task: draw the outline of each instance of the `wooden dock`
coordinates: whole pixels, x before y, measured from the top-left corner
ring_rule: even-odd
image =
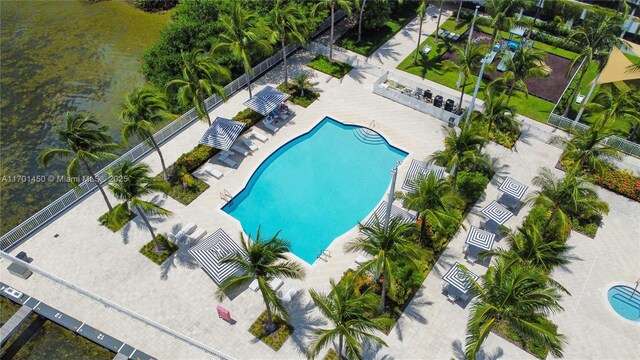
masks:
[[[0,337],[1,339],[0,344],[4,344],[14,333],[18,328],[29,316],[33,310],[27,306],[23,305],[0,329]]]

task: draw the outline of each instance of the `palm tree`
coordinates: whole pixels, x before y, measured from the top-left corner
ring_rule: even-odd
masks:
[[[154,127],[158,124],[172,117],[168,110],[165,95],[153,89],[142,87],[134,90],[126,97],[122,104],[122,110],[120,114],[120,118],[122,122],[121,137],[126,144],[133,135],[141,140],[148,140],[153,148],[156,150],[160,158],[164,179],[167,180],[167,173],[164,159],[159,146],[153,136]]]
[[[118,158],[113,152],[118,146],[112,139],[106,126],[101,126],[95,119],[92,113],[85,114],[77,112],[67,112],[65,116],[65,128],[57,132],[58,140],[64,144],[67,148],[52,148],[44,150],[38,157],[38,162],[43,166],[48,166],[54,158],[60,158],[71,159],[67,167],[66,174],[72,186],[77,187],[80,182],[80,167],[83,166],[101,193],[111,213],[113,209],[99,179],[91,166],[92,163]]]
[[[464,201],[453,188],[448,180],[444,179],[437,179],[434,173],[430,172],[427,176],[419,176],[414,183],[414,190],[408,193],[398,192],[395,194],[397,198],[403,200],[406,208],[416,211],[419,215],[421,220],[420,241],[424,241],[426,230],[427,217],[433,220],[435,227],[444,228],[444,224],[455,220],[455,216],[451,214],[451,210],[464,205]]]
[[[308,33],[308,27],[304,16],[301,11],[298,3],[292,2],[285,3],[284,0],[277,0],[276,3],[270,13],[272,20],[270,24],[273,31],[273,36],[281,42],[284,70],[284,79],[285,87],[288,87],[288,69],[286,49],[286,42],[302,45],[306,44]]]
[[[514,88],[524,92],[528,97],[528,88],[524,80],[532,78],[550,76],[551,70],[545,62],[546,54],[539,50],[525,46],[520,46],[512,56],[503,53],[502,57],[505,61],[506,69],[503,76],[493,81],[502,84],[508,84],[508,93],[507,104],[509,104]]]
[[[599,117],[601,127],[605,127],[608,122],[616,122],[622,120],[633,122],[640,120],[640,115],[638,115],[638,110],[640,102],[640,96],[636,88],[629,88],[618,90],[614,93],[610,87],[603,87],[596,95],[591,103],[586,105],[586,108],[592,113]]]
[[[502,29],[511,29],[516,21],[514,17],[515,13],[521,9],[528,7],[530,0],[486,0],[484,3],[487,13],[491,15],[492,21],[489,26],[494,29],[493,30],[491,41],[492,46],[494,44],[499,30]]]
[[[617,149],[606,145],[605,140],[609,137],[609,133],[600,124],[594,124],[585,131],[573,130],[571,138],[567,139],[563,137],[554,138],[554,143],[561,143],[565,145],[565,150],[560,158],[563,160],[571,160],[579,165],[580,169],[585,169],[592,173],[600,175],[612,166],[611,160],[620,160],[622,157]]]
[[[367,0],[354,0],[354,6],[358,11],[359,9],[358,22],[358,35],[357,42],[361,41],[362,28],[362,24],[364,17],[364,12],[366,5]],[[398,0],[396,4],[401,4],[405,1],[403,0]],[[378,0],[383,2],[388,5],[388,0]]]
[[[414,243],[411,239],[415,229],[415,223],[403,223],[400,217],[396,217],[390,220],[387,227],[376,218],[374,225],[370,226],[359,224],[360,231],[364,236],[351,241],[346,244],[345,249],[348,252],[357,252],[361,251],[372,256],[373,258],[362,263],[358,272],[370,271],[383,279],[382,290],[379,311],[383,311],[386,298],[387,289],[393,295],[396,291],[393,273],[393,268],[395,261],[402,259],[408,259],[413,266],[418,268],[419,266],[416,260],[421,258],[422,250],[418,244]]]
[[[435,37],[434,41],[437,43],[439,36],[440,25],[442,12],[443,10],[444,2],[446,1],[442,0],[433,0],[432,2],[437,5],[439,5],[439,12],[437,22],[437,27],[435,31],[436,36]]]
[[[325,329],[316,329],[312,340],[309,346],[308,358],[315,358],[324,347],[337,338],[338,342],[337,352],[339,359],[362,359],[362,343],[370,344],[375,343],[388,346],[381,338],[372,334],[374,330],[381,331],[391,324],[391,319],[387,318],[369,316],[376,311],[376,298],[370,288],[361,294],[356,294],[353,279],[344,278],[337,285],[332,278],[330,282],[332,289],[329,294],[319,293],[312,289],[309,292],[315,304],[320,311],[331,323],[330,327]]]
[[[194,106],[201,120],[206,119],[209,125],[211,125],[211,120],[206,107],[205,99],[215,93],[225,100],[227,97],[223,87],[218,84],[222,81],[230,79],[230,72],[225,68],[214,63],[212,58],[201,50],[198,50],[188,53],[181,52],[182,63],[181,68],[181,75],[182,79],[176,79],[169,82],[166,86],[167,93],[174,86],[178,86],[177,97],[181,105],[186,106],[190,105]]]
[[[529,265],[549,273],[555,266],[568,264],[569,260],[563,255],[571,248],[562,241],[554,239],[547,241],[542,237],[540,232],[536,227],[529,226],[518,228],[516,232],[511,231],[507,237],[507,242],[509,245],[509,251],[501,248],[483,252],[482,251],[481,256],[491,256],[495,255],[507,261],[515,260],[525,265]]]
[[[459,45],[454,45],[453,50],[455,54],[455,62],[450,60],[445,60],[443,63],[443,71],[457,71],[462,74],[461,89],[459,104],[461,109],[466,86],[473,83],[473,76],[478,73],[482,65],[482,61],[487,51],[486,46],[468,46],[464,47]],[[492,67],[491,63],[485,66],[486,71],[491,71]],[[467,80],[471,80],[471,82],[467,84]]]
[[[594,61],[598,62],[599,72],[603,69],[606,64],[610,52],[613,47],[621,47],[622,41],[618,36],[620,29],[619,23],[609,16],[596,14],[588,18],[583,25],[573,29],[565,41],[571,44],[578,44],[580,48],[580,52],[572,59],[567,71],[567,76],[569,76],[575,65],[583,62],[575,89],[567,104],[563,116],[567,116],[576,97],[579,92],[585,75],[590,64]]]
[[[541,189],[531,193],[526,200],[529,203],[533,203],[542,205],[550,209],[550,215],[540,232],[544,234],[552,220],[557,218],[560,222],[561,230],[565,231],[571,228],[570,216],[588,212],[597,214],[608,213],[609,209],[607,203],[599,200],[597,194],[586,177],[577,175],[577,166],[566,170],[567,171],[564,179],[558,179],[549,168],[542,168],[539,173],[533,180],[533,184]]]
[[[166,190],[165,184],[150,175],[151,170],[148,164],[144,163],[135,164],[128,160],[126,160],[109,169],[109,174],[113,181],[108,185],[110,190],[118,200],[124,201],[123,206],[118,208],[121,213],[115,215],[120,216],[128,214],[130,210],[135,210],[145,223],[151,235],[154,242],[154,252],[160,252],[163,250],[162,246],[159,242],[149,221],[146,214],[165,217],[170,216],[171,212],[151,202],[140,199],[156,192]]]
[[[305,275],[305,271],[300,264],[287,258],[286,253],[290,252],[290,243],[278,237],[280,232],[268,239],[262,238],[258,228],[255,239],[245,238],[241,233],[241,244],[245,254],[236,254],[231,257],[223,259],[222,262],[236,264],[243,271],[244,275],[234,275],[224,280],[215,294],[221,302],[226,292],[235,290],[256,279],[265,304],[268,318],[268,323],[266,327],[267,332],[275,331],[274,326],[272,311],[276,311],[284,317],[288,319],[288,314],[282,303],[271,286],[270,281],[276,278],[302,279]]]
[[[516,108],[508,105],[506,95],[492,86],[488,86],[485,91],[485,98],[482,112],[474,112],[473,117],[473,121],[484,121],[488,122],[488,127],[487,131],[490,132],[493,123],[502,125],[511,128],[515,128],[519,127],[519,123],[515,120]]]
[[[489,267],[486,273],[479,282],[470,277],[472,295],[476,298],[471,309],[467,325],[467,336],[465,350],[466,359],[475,359],[484,341],[496,325],[503,325],[516,332],[524,342],[533,340],[545,346],[555,357],[562,357],[562,345],[564,341],[564,336],[558,333],[554,325],[545,318],[544,314],[555,313],[564,309],[559,303],[560,295],[556,289],[549,286],[549,279],[547,274],[535,268],[521,265],[498,258],[494,266]]]
[[[292,85],[296,88],[300,90],[300,97],[304,97],[304,93],[305,89],[309,89],[313,86],[312,85],[308,80],[309,79],[309,75],[304,73],[293,78]]]
[[[333,61],[332,56],[333,52],[334,36],[335,9],[337,7],[343,11],[349,16],[351,15],[351,0],[319,0],[312,9],[311,14],[312,17],[317,17],[318,11],[326,9],[330,9],[331,15],[331,21],[330,40],[329,49],[330,47],[329,59],[331,62]]]
[[[483,161],[480,151],[481,146],[486,142],[486,138],[482,136],[479,129],[471,122],[462,123],[459,134],[456,128],[445,128],[447,135],[444,140],[445,146],[445,150],[437,151],[429,158],[446,167],[448,171],[452,173],[453,178],[452,183],[453,187],[456,188],[458,173],[462,165],[471,162],[479,162]]]
[[[417,15],[419,19],[419,28],[417,45],[415,54],[414,55],[413,64],[416,65],[417,63],[417,58],[420,51],[421,38],[424,19],[426,16],[426,11],[429,5],[429,0],[420,0],[420,4],[417,9]]]
[[[242,2],[236,2],[230,14],[225,14],[220,16],[220,21],[223,31],[219,36],[219,42],[212,49],[212,53],[229,53],[236,59],[241,62],[244,67],[250,99],[252,95],[250,77],[254,75],[249,52],[249,48],[258,53],[268,53],[272,51],[272,45],[268,38],[271,30],[266,23],[258,22],[258,15],[242,8]]]

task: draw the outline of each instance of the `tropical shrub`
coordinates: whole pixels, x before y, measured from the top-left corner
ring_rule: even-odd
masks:
[[[322,55],[318,55],[311,61],[306,65],[311,68],[337,78],[342,78],[354,68],[347,64],[336,61],[331,62],[328,57]]]
[[[179,0],[136,0],[135,5],[139,8],[145,11],[152,12],[167,10],[172,8],[176,6]]]
[[[254,111],[248,108],[237,113],[231,120],[242,122],[246,124],[245,130],[252,126],[264,117],[264,116],[259,113]]]
[[[477,172],[471,172],[461,171],[458,175],[458,191],[465,201],[467,206],[475,203],[480,197],[484,192],[490,180],[484,174]]]
[[[524,226],[530,226],[537,229],[542,229],[550,216],[550,210],[546,207],[542,205],[537,205],[532,208],[524,222]],[[570,229],[563,232],[562,227],[558,219],[553,219],[549,225],[546,231],[542,236],[547,240],[556,239],[562,241],[566,241],[570,233]]]
[[[142,254],[158,265],[160,265],[166,261],[171,255],[177,251],[178,247],[175,243],[168,241],[166,237],[161,234],[157,234],[156,239],[159,245],[164,249],[160,252],[154,251],[155,242],[152,240],[145,244],[139,251]]]
[[[173,166],[174,174],[179,174],[183,172],[183,171],[189,173],[193,171],[203,164],[216,154],[219,150],[205,145],[199,144],[192,150],[188,152],[181,155],[176,161]]]
[[[626,170],[615,169],[615,170],[606,171],[601,175],[594,175],[594,178],[597,184],[605,188],[624,196],[637,201],[640,201],[640,177],[635,176]]]
[[[275,350],[278,351],[293,332],[294,328],[280,317],[278,315],[274,316],[274,322],[277,327],[274,331],[267,333],[265,330],[264,324],[268,319],[266,310],[254,322],[249,329],[250,333]]]

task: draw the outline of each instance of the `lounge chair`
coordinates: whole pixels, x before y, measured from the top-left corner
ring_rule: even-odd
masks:
[[[585,97],[584,95],[580,94],[579,93],[575,100],[576,104],[580,104],[584,101]]]
[[[271,285],[272,290],[276,291],[284,284],[283,280],[277,278],[273,278],[269,283],[270,287]]]
[[[253,131],[249,133],[250,136],[264,143],[268,140],[268,137],[265,135],[255,131]]]
[[[258,280],[256,279],[254,279],[249,286],[249,290],[250,289],[253,291],[257,292],[259,288]]]
[[[453,303],[455,303],[458,299],[458,297],[450,293],[447,293],[447,300]]]
[[[219,160],[224,163],[231,167],[233,167],[237,165],[237,163],[229,158],[230,156],[234,154],[232,151],[230,151],[224,150],[219,153],[218,161]]]
[[[203,236],[207,234],[207,231],[203,229],[201,229],[194,231],[192,234],[186,235],[189,239],[196,241],[201,239]]]
[[[175,240],[178,241],[182,240],[187,235],[192,233],[197,227],[197,225],[193,223],[188,223],[188,224],[181,228],[174,236]]]
[[[432,48],[428,45],[425,45],[422,50],[422,54],[425,55],[426,55],[430,52]]]
[[[203,167],[203,170],[212,176],[218,179],[220,179],[223,175],[223,173],[218,170],[210,163],[206,163]]]
[[[282,297],[281,300],[285,302],[289,302],[297,295],[298,291],[298,290],[294,288],[290,288]]]
[[[231,146],[231,149],[240,154],[246,157],[247,156],[251,153],[250,152],[248,149],[242,148],[239,144],[235,144]]]
[[[355,259],[355,263],[359,265],[360,265],[368,261],[369,261],[369,259],[361,255]]]
[[[263,125],[269,130],[274,133],[276,133],[279,129],[280,128],[276,127],[269,122],[271,121],[267,121],[267,119],[266,119],[264,120],[263,121]]]
[[[254,152],[258,150],[258,146],[256,145],[251,140],[244,137],[240,137],[239,140],[246,146],[250,149],[250,151]]]

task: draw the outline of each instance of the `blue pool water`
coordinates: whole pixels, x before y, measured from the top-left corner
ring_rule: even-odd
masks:
[[[636,322],[640,322],[640,292],[636,291],[634,294],[634,289],[628,286],[620,285],[609,288],[608,292],[608,299],[611,306],[618,314],[626,319],[631,320]]]
[[[281,230],[280,237],[291,241],[293,253],[311,265],[320,253],[336,238],[362,221],[367,214],[371,212],[384,195],[390,183],[391,177],[390,171],[398,161],[406,157],[407,153],[391,146],[378,134],[362,127],[345,125],[330,118],[326,118],[309,132],[287,143],[264,161],[252,176],[244,190],[222,209],[240,221],[245,233],[254,235],[260,225],[262,237],[269,237]]]

